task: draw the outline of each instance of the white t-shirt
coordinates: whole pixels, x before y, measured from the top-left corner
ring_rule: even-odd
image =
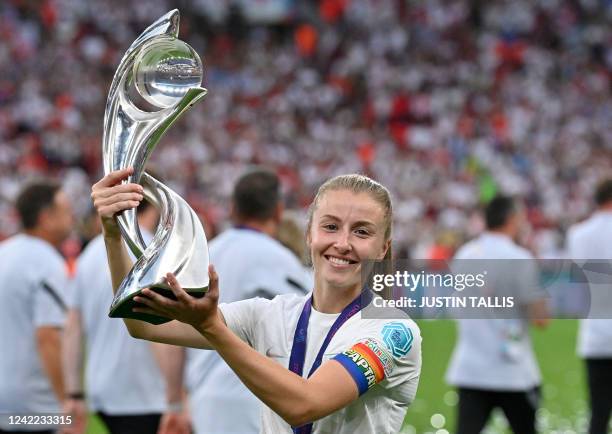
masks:
[[[596,260],[608,259],[612,261],[612,212],[598,211],[585,221],[571,227],[568,233],[567,242],[568,255],[571,260],[589,259]],[[607,358],[612,357],[612,319],[595,319],[589,318],[581,321],[578,337],[578,353],[582,356],[588,358]],[[610,284],[606,285],[592,283],[602,278],[589,279],[590,271],[583,271],[587,280],[594,280],[589,283],[591,291],[591,305],[599,302],[599,309],[605,303],[610,307],[610,300],[608,296],[606,300],[598,300],[597,297],[609,295]]]
[[[25,413],[58,412],[59,406],[48,378],[43,369],[36,343],[35,329],[43,326],[62,327],[65,319],[65,297],[68,285],[65,262],[53,246],[42,239],[24,234],[18,234],[0,244],[0,340],[2,347],[0,354],[0,413],[10,414]],[[8,425],[0,428],[9,429]],[[40,429],[33,426],[31,430]]]
[[[298,293],[302,294],[312,289],[312,277],[309,271],[304,268],[295,255],[276,240],[260,232],[248,229],[231,228],[213,239],[209,245],[210,260],[219,275],[220,295],[220,302],[232,302],[258,296],[271,298],[278,294]],[[186,376],[190,399],[192,423],[196,434],[254,434],[259,432],[260,424],[261,403],[242,383],[215,351],[187,349],[187,363]],[[236,417],[236,408],[240,408],[240,417]]]
[[[408,319],[363,319],[360,311],[350,318],[337,332],[331,340],[323,357],[322,364],[332,358],[338,360],[344,366],[360,388],[361,396],[346,407],[314,422],[313,433],[320,434],[326,433],[343,434],[363,433],[394,434],[400,431],[408,406],[413,400],[418,386],[421,364],[421,338],[419,329],[414,322]],[[308,296],[282,295],[270,300],[258,298],[220,305],[221,310],[230,329],[256,350],[288,368],[295,328]],[[307,375],[328,331],[327,327],[335,320],[335,316],[318,313],[313,308],[308,327],[308,335],[303,376]],[[292,434],[291,427],[279,416],[266,406],[263,406],[261,432],[267,434]]]
[[[446,377],[449,384],[460,387],[507,391],[517,391],[528,390],[540,384],[541,380],[540,372],[533,351],[528,329],[529,324],[527,318],[517,312],[516,316],[510,319],[489,318],[481,319],[458,319],[458,338],[451,359]],[[537,272],[533,256],[526,250],[515,244],[508,236],[487,232],[468,243],[458,250],[454,260],[487,260],[488,267],[483,262],[483,267],[490,268],[484,283],[498,281],[491,286],[502,284],[516,289],[518,304],[524,306],[542,297],[543,293],[539,287]],[[516,271],[517,267],[521,267],[521,272]],[[503,259],[507,262],[496,261]]]
[[[151,350],[150,343],[132,338],[129,334],[122,320],[108,317],[108,312],[113,298],[111,278],[107,263],[105,245],[101,235],[92,240],[78,259],[72,297],[71,307],[79,311],[86,340],[86,356],[85,385],[89,409],[115,415],[128,415],[154,413],[163,413],[166,407],[165,384],[163,377]]]

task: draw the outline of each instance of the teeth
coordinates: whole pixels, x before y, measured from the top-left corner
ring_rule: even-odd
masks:
[[[330,256],[329,258],[330,262],[342,265],[347,265],[351,263],[347,260]]]

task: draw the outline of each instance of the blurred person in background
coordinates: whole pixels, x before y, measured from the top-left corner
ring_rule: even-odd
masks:
[[[21,232],[0,243],[0,341],[2,345],[2,354],[0,358],[0,414],[6,415],[25,414],[59,413],[64,396],[60,350],[62,328],[65,320],[68,280],[65,262],[58,250],[61,244],[70,234],[73,224],[72,208],[69,200],[58,184],[43,181],[34,183],[24,188],[17,197],[16,207],[22,226]],[[8,419],[1,418],[0,433],[25,431],[51,434],[53,430],[45,430],[33,425],[7,425]]]
[[[540,398],[541,377],[528,332],[529,322],[540,327],[546,326],[548,314],[544,294],[539,285],[537,266],[531,253],[518,245],[515,241],[524,229],[526,218],[524,209],[516,199],[499,195],[492,199],[485,209],[486,230],[483,234],[461,247],[454,256],[453,271],[474,267],[475,260],[483,260],[487,272],[483,294],[492,295],[500,294],[506,289],[517,295],[515,299],[518,305],[511,318],[458,319],[458,339],[447,372],[447,383],[457,387],[459,396],[456,434],[479,434],[484,428],[493,409],[501,408],[515,434],[535,434],[535,417]]]
[[[221,302],[231,302],[256,297],[271,299],[280,294],[304,294],[312,288],[312,277],[292,252],[277,240],[284,210],[280,187],[280,180],[276,174],[264,168],[254,168],[243,174],[236,182],[232,193],[231,213],[234,226],[226,230],[212,240],[209,245],[210,262],[214,264],[224,283],[224,292],[221,296]],[[186,349],[186,379],[190,400],[191,416],[196,434],[255,434],[260,432],[260,402],[243,384],[216,352],[193,349]]]
[[[87,410],[94,412],[100,417],[110,434],[190,434],[189,418],[183,410],[182,367],[177,362],[176,353],[181,350],[175,347],[137,340],[131,337],[121,323],[108,317],[108,311],[112,301],[112,287],[110,273],[106,264],[106,252],[102,236],[98,235],[88,245],[80,256],[77,265],[63,341],[64,374],[67,394],[63,410],[74,417],[74,426],[66,433],[83,434],[86,428]],[[159,220],[159,211],[147,201],[142,201],[137,209],[138,224],[147,245],[151,240]],[[86,359],[85,387],[82,380],[83,364]]]
[[[585,359],[591,410],[591,416],[589,434],[607,434],[612,407],[612,326],[612,316],[606,319],[600,318],[588,318],[581,321],[578,338],[578,354]],[[571,260],[579,262],[586,260],[612,260],[612,179],[606,179],[600,183],[596,190],[594,197],[597,208],[593,214],[586,220],[570,228],[567,239],[567,252]],[[597,289],[594,282],[590,282],[592,299],[591,303],[597,303]],[[604,291],[609,291],[610,284],[602,286]],[[588,270],[583,270],[588,280]]]

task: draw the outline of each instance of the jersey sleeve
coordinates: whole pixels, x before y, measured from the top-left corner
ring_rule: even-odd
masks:
[[[38,277],[34,282],[33,312],[34,316],[33,320],[35,327],[50,326],[63,326],[67,307],[66,302],[66,295],[69,283],[66,271],[62,264],[58,262],[57,266],[50,269],[44,274]]]
[[[375,325],[349,348],[334,357],[348,372],[355,382],[361,395],[377,384],[386,389],[391,388],[408,381],[418,379],[421,367],[421,338],[419,328],[412,321],[392,321],[384,322],[376,321]]]
[[[257,320],[261,317],[260,313],[269,301],[265,299],[257,297],[257,298],[248,299],[230,303],[223,303],[219,305],[227,326],[239,337],[253,347],[255,339]]]
[[[517,281],[519,304],[528,304],[547,297],[547,293],[540,283],[539,272],[538,266],[535,258],[521,261],[520,269],[515,274]]]
[[[272,258],[261,258],[250,267],[248,269],[242,279],[244,292],[248,298],[259,297],[271,299],[280,294],[290,294],[303,295],[312,289],[312,279],[308,272],[300,266],[288,261],[281,256],[275,265],[271,260]]]

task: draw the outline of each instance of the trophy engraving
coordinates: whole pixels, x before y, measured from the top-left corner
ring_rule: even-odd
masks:
[[[209,261],[206,236],[198,216],[179,195],[144,171],[148,158],[165,132],[182,114],[206,95],[207,90],[201,87],[203,68],[199,55],[186,43],[178,39],[179,21],[179,10],[172,10],[150,25],[132,44],[123,57],[113,79],[105,108],[103,144],[104,174],[131,166],[135,170],[127,181],[143,184],[146,199],[160,211],[160,221],[151,243],[146,246],[139,228],[135,208],[116,215],[123,239],[137,260],[117,291],[110,308],[109,316],[140,319],[155,324],[167,322],[167,318],[147,314],[131,312],[135,302],[131,299],[146,287],[173,299],[173,295],[163,278],[167,272],[172,272],[186,291],[195,296],[202,296],[207,291],[209,282],[207,269]]]

